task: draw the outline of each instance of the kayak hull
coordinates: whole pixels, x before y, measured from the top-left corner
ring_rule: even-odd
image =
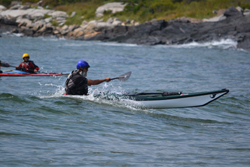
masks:
[[[137,108],[156,109],[163,109],[178,108],[182,108],[199,107],[204,106],[214,101],[227,94],[230,91],[227,89],[221,89],[223,90],[212,91],[193,93],[178,93],[172,94],[167,92],[159,93],[145,93],[125,94],[103,93],[95,95],[93,96],[96,98],[100,98],[108,100],[116,101],[116,100],[126,104]]]
[[[166,109],[173,108],[180,108],[199,107],[204,106],[216,100],[229,92],[229,90],[225,89],[221,89],[223,90],[206,92],[194,93],[184,94],[168,96],[152,96],[152,94],[148,95],[147,94],[143,95],[145,97],[143,97],[139,95],[135,95],[129,96],[129,99],[123,99],[126,101],[131,101],[134,105],[143,108]]]
[[[0,73],[0,77],[17,77],[32,76],[58,76],[65,75],[69,75],[69,73],[30,73],[22,71],[16,70],[13,70],[9,71],[5,71],[2,73]]]

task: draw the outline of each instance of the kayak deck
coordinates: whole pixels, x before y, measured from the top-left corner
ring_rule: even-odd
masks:
[[[140,106],[138,107],[147,108],[159,108],[157,109],[164,108],[178,108],[197,107],[204,106],[216,100],[229,92],[229,90],[225,89],[221,89],[223,90],[211,91],[207,92],[189,93],[182,93],[175,95],[164,96],[164,94],[162,93],[142,93],[132,94],[128,95],[128,99],[134,101],[134,104]]]

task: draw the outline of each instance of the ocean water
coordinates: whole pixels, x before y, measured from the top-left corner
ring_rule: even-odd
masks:
[[[137,166],[191,166],[250,166],[250,51],[236,49],[237,43],[230,40],[216,41],[204,44],[194,43],[186,45],[168,46],[163,45],[153,46],[143,46],[131,44],[111,43],[106,43],[95,41],[80,41],[51,38],[34,38],[15,36],[4,34],[0,38],[0,60],[15,66],[22,62],[22,53],[29,53],[31,58],[40,68],[41,72],[70,72],[76,68],[76,63],[80,60],[85,60],[91,65],[87,78],[92,79],[99,79],[109,77],[116,77],[132,70],[132,76],[125,82],[115,80],[95,86],[89,88],[89,96],[63,96],[66,76],[36,77],[0,77],[0,167],[19,166]],[[230,93],[204,107],[173,109],[144,109],[116,100],[112,101],[94,97],[93,94],[100,92],[112,92],[116,93],[133,92],[146,92],[181,91],[185,93],[219,90],[225,88],[230,89]],[[3,71],[13,69],[1,67]]]

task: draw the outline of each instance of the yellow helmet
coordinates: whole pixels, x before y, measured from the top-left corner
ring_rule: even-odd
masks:
[[[30,54],[24,53],[22,57],[23,59],[26,58],[30,58],[29,55]]]

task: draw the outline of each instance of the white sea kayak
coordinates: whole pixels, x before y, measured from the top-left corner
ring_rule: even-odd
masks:
[[[216,100],[229,92],[229,90],[227,89],[221,89],[223,90],[212,91],[193,93],[169,93],[165,92],[161,93],[142,93],[130,94],[124,95],[128,97],[124,99],[119,98],[121,99],[119,100],[125,101],[129,101],[133,103],[135,105],[141,108],[146,108],[163,109],[176,108],[180,108],[197,107],[204,106]]]

